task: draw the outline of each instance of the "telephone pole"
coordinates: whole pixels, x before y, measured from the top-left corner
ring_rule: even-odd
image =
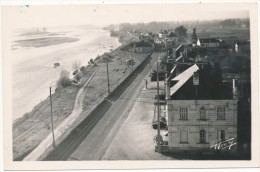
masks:
[[[50,89],[50,100],[51,114],[51,126],[52,130],[53,142],[53,146],[55,149],[55,138],[54,133],[53,120],[52,107],[52,101],[51,90],[51,86]]]
[[[158,70],[159,66],[158,65],[158,60],[157,62],[157,122],[158,120],[157,129],[157,137],[158,141],[157,144],[158,148],[158,152],[160,152],[160,143],[161,139],[160,132],[160,111],[159,96],[159,79]]]
[[[134,63],[132,56],[131,59],[132,71],[133,73],[133,69]]]
[[[110,86],[109,81],[109,77],[108,64],[108,59],[106,59],[106,63],[107,71],[107,77],[108,89],[108,93],[110,93]]]

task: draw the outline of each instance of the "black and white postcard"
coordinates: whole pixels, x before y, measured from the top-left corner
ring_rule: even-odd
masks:
[[[187,168],[242,167],[259,167],[259,113],[258,108],[259,100],[259,68],[258,15],[258,5],[256,1],[246,2],[189,2],[184,3],[173,1],[160,2],[156,1],[137,3],[126,2],[88,1],[80,3],[65,2],[61,3],[51,3],[5,4],[1,6],[2,18],[3,104],[4,166],[6,170],[92,169]]]

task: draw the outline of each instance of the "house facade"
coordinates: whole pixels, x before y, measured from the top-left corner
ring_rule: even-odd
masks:
[[[220,41],[218,39],[214,38],[201,38],[197,40],[197,46],[208,48],[215,48],[220,46]]]
[[[146,42],[133,42],[135,43],[131,43],[128,50],[131,52],[138,53],[147,53],[152,51],[153,49],[153,44]]]
[[[168,110],[168,145],[170,148],[182,150],[197,149],[204,149],[209,150],[219,141],[237,137],[237,100],[173,100],[167,100]]]

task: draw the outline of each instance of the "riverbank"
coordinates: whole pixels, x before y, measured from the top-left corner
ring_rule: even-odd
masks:
[[[82,120],[86,118],[91,111],[108,95],[107,90],[107,85],[106,64],[104,60],[104,57],[110,56],[109,62],[110,88],[112,90],[130,74],[134,68],[140,64],[148,54],[136,53],[131,53],[126,51],[122,51],[121,48],[125,43],[124,41],[122,46],[114,50],[107,54],[100,56],[94,60],[97,65],[87,65],[86,68],[85,73],[82,78],[80,85],[72,85],[70,86],[55,92],[52,97],[53,103],[53,113],[54,127],[58,126],[59,124],[71,114],[78,91],[90,77],[94,70],[97,70],[90,84],[89,84],[84,97],[83,102],[82,112],[72,125],[70,126],[70,130],[78,125]],[[50,100],[49,97],[34,107],[34,109],[16,121],[13,125],[13,160],[22,160],[27,155],[51,132],[50,113]],[[132,58],[136,62],[133,67],[126,64],[126,60]],[[62,137],[57,143],[63,139]]]
[[[80,67],[87,64],[90,60],[102,54],[118,47],[121,45],[116,37],[110,37],[110,32],[99,28],[76,26],[74,27],[66,27],[48,28],[49,34],[44,34],[16,36],[17,35],[12,36],[13,45],[15,45],[17,40],[27,40],[26,44],[30,47],[17,46],[15,50],[11,50],[10,55],[13,58],[12,65],[12,117],[13,121],[21,117],[26,113],[32,111],[34,106],[45,100],[49,94],[49,87],[54,85],[59,78],[62,70],[66,70],[72,73],[75,69],[74,64],[79,64]],[[63,37],[76,39],[80,39],[78,41],[68,42]],[[39,39],[44,39],[45,41],[40,41],[41,44],[46,46],[34,47],[39,44]],[[58,63],[58,67],[53,66]],[[24,32],[17,32],[20,34]]]

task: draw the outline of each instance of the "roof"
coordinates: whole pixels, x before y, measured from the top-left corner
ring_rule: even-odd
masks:
[[[175,51],[177,51],[184,46],[182,44],[176,48]]]
[[[194,65],[186,67],[184,71],[171,80],[170,87],[170,93],[171,99],[176,100],[222,100],[233,99],[232,88],[232,83],[224,82],[222,82],[222,80],[221,76],[217,71],[217,70],[208,64],[209,65],[204,65],[204,67],[203,68]],[[193,81],[193,74],[194,72],[198,72],[199,76],[199,85],[194,86]]]
[[[171,80],[176,81],[178,81],[174,86],[170,88],[170,95],[172,95],[176,92],[177,92],[180,87],[192,76],[193,76],[193,73],[197,71],[198,70],[199,70],[198,66],[195,64],[189,68]]]
[[[200,43],[218,43],[221,42],[217,39],[215,38],[199,38]]]
[[[182,55],[181,55],[174,61],[177,62],[182,58]]]
[[[141,42],[143,41],[139,42],[135,42],[131,43],[131,46],[134,47],[134,43],[136,47],[152,47],[152,44],[151,44],[147,42]]]
[[[174,32],[170,31],[167,36],[168,37],[177,37],[177,36]]]
[[[170,73],[174,73],[173,72],[176,68],[177,67],[176,64],[170,72]]]

